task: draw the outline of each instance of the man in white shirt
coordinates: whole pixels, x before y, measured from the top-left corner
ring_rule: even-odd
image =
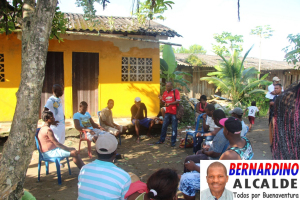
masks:
[[[274,89],[275,85],[279,83],[280,81],[280,79],[276,76],[271,80],[273,80],[273,84],[269,85],[268,87],[268,91],[265,97],[271,100],[273,100],[273,99],[275,95]],[[283,89],[282,87],[282,91],[284,91]]]
[[[55,137],[59,143],[64,144],[65,140],[65,119],[64,112],[61,100],[61,98],[60,98],[63,94],[63,88],[61,85],[57,84],[54,84],[52,88],[53,95],[48,99],[45,105],[44,110],[49,110],[52,112],[55,119],[55,125],[51,125],[50,127],[53,132]]]

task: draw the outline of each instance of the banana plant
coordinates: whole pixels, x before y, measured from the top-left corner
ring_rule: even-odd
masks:
[[[204,77],[200,79],[206,81],[210,84],[214,84],[217,88],[217,89],[224,93],[228,95],[228,96],[233,102],[235,104],[241,101],[245,96],[249,96],[250,94],[259,93],[263,93],[266,91],[260,88],[263,85],[268,85],[272,83],[266,80],[268,73],[259,79],[255,78],[259,72],[253,67],[248,68],[244,69],[244,62],[247,56],[251,50],[253,45],[246,53],[242,60],[243,61],[239,60],[237,51],[236,50],[228,60],[224,58],[220,53],[219,55],[223,61],[218,65],[214,66],[216,72],[207,73],[208,77]]]
[[[176,58],[175,60],[175,55],[171,46],[169,45],[164,45],[163,52],[163,59],[160,60],[161,78],[164,78],[167,82],[171,81],[177,89],[181,90],[180,87],[185,87],[189,93],[190,90],[188,86],[188,84],[191,82],[184,78],[184,75],[191,76],[193,76],[192,75],[186,72],[178,71],[176,71],[177,65]]]

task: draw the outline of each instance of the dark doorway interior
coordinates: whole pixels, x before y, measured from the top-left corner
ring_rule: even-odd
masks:
[[[93,53],[73,52],[72,57],[72,68],[73,76],[72,80],[73,96],[73,113],[76,113],[78,111],[79,103],[82,101],[86,101],[88,105],[88,112],[93,116],[97,116],[98,108],[98,87],[99,65],[99,53]]]
[[[41,119],[41,114],[47,101],[50,96],[52,96],[52,86],[55,84],[59,84],[63,86],[64,86],[64,73],[63,56],[63,52],[48,52],[47,55],[47,59],[45,69],[45,75],[43,87],[42,91],[40,107],[39,116]],[[64,94],[61,98],[63,107],[64,107]]]

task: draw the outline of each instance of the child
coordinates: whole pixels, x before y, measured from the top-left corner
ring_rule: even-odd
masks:
[[[247,110],[249,110],[248,114],[248,118],[250,123],[249,127],[249,131],[251,130],[252,126],[253,125],[254,125],[255,118],[256,112],[258,117],[259,115],[259,110],[256,106],[256,101],[252,101],[251,104],[251,106],[245,109],[244,114],[245,114]]]

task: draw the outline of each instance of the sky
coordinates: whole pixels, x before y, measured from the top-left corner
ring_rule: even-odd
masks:
[[[167,10],[163,15],[167,18],[163,21],[158,19],[156,21],[174,30],[182,36],[169,39],[168,42],[182,44],[183,47],[187,48],[191,45],[198,44],[202,46],[207,50],[207,54],[213,54],[211,45],[216,43],[212,36],[216,33],[221,34],[223,31],[230,32],[234,35],[243,35],[244,43],[243,42],[244,54],[254,43],[254,46],[248,57],[259,57],[260,52],[259,47],[259,41],[258,37],[250,34],[250,30],[258,26],[270,25],[274,31],[273,36],[269,39],[262,40],[262,51],[261,55],[262,59],[277,60],[284,60],[285,53],[281,50],[290,44],[287,39],[288,34],[295,34],[300,33],[300,17],[299,13],[300,5],[300,0],[240,0],[240,22],[238,22],[237,9],[237,0],[173,0],[174,4],[172,9]],[[115,16],[120,16],[129,17],[132,10],[132,0],[111,0],[104,11],[100,5],[96,3],[95,7],[97,11],[96,15]],[[59,0],[59,7],[62,12],[79,13],[83,13],[83,8],[76,7],[75,0]]]

